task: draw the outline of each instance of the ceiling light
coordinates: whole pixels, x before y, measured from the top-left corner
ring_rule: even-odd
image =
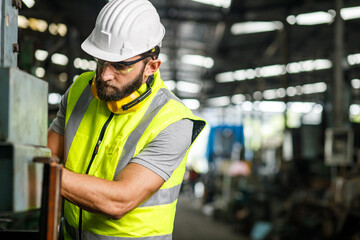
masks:
[[[290,25],[294,25],[296,22],[296,16],[292,15],[289,15],[286,19],[286,20]]]
[[[90,64],[88,63],[90,62],[85,59],[82,59],[80,65],[82,67],[79,67],[83,70],[85,70],[89,69]]]
[[[65,83],[67,82],[68,78],[68,74],[65,72],[61,73],[59,75],[59,81]]]
[[[348,55],[347,60],[350,65],[353,65],[360,64],[360,54],[358,53],[356,54],[352,54]]]
[[[313,88],[313,84],[306,84],[302,86],[302,90],[304,94],[310,94],[315,93],[315,89]]]
[[[233,95],[231,98],[231,102],[234,104],[239,104],[243,103],[246,99],[245,95],[241,94],[235,94],[237,95]]]
[[[253,69],[247,69],[245,73],[247,79],[254,79],[256,76],[256,71]]]
[[[333,22],[337,12],[331,9],[326,12],[322,11],[314,12],[310,13],[300,14],[296,16],[292,15],[289,15],[286,19],[287,22],[291,25],[293,25],[297,23],[299,25],[308,25],[327,24]],[[340,13],[341,17],[345,20],[349,20],[356,19],[360,18],[360,6],[355,6],[357,7],[341,8]]]
[[[296,95],[297,91],[296,92],[296,88],[291,86],[292,87],[288,87],[286,90],[286,94],[291,97]]]
[[[277,93],[276,89],[267,89],[269,90],[265,90],[263,93],[264,100],[265,99],[269,100],[273,99],[276,99],[277,97]]]
[[[51,59],[54,64],[56,64],[64,66],[68,64],[68,59],[64,54],[56,53],[52,55]]]
[[[57,24],[55,23],[51,23],[48,28],[49,32],[53,35],[55,35],[59,34],[61,36],[65,36],[67,32],[67,27],[66,25],[61,23]]]
[[[331,23],[334,19],[335,16],[334,16],[333,12],[329,12],[317,11],[319,12],[314,12],[310,13],[300,14],[296,16],[296,23],[299,25],[311,25],[326,24]]]
[[[241,106],[243,111],[248,111],[248,112],[253,110],[253,103],[249,101],[245,101]]]
[[[315,83],[314,82],[313,87],[317,93],[325,92],[327,89],[327,84],[324,82],[318,82],[320,83]]]
[[[45,72],[46,73],[44,68],[40,67],[39,67],[35,69],[35,76],[40,77],[38,78],[43,78],[45,76]]]
[[[287,64],[286,69],[287,72],[292,74],[293,73],[298,73],[302,71],[301,66],[301,64],[296,62],[292,63]]]
[[[168,60],[168,56],[166,54],[162,53],[159,54],[159,59],[163,62],[167,62]]]
[[[330,60],[326,59],[318,59],[314,60],[309,60],[297,62],[290,63],[286,65],[286,71],[291,74],[303,72],[308,72],[316,70],[321,70],[328,69],[332,68],[332,63]]]
[[[208,69],[213,67],[214,63],[214,60],[212,58],[208,57],[207,56],[204,60],[203,58],[203,67],[208,68]]]
[[[270,21],[272,22],[258,21],[254,22],[250,21],[251,22],[242,22],[233,24],[231,28],[231,31],[233,35],[247,34],[264,32],[275,31],[282,29],[283,29],[283,24],[279,21]]]
[[[18,15],[18,27],[25,29],[28,28],[29,24],[29,20],[24,16],[20,15]]]
[[[323,109],[323,106],[320,104],[316,104],[313,108],[313,112],[318,114],[322,113]]]
[[[94,60],[89,60],[91,61],[87,61],[89,62],[89,66],[88,70],[95,71],[97,67],[97,62]]]
[[[65,24],[61,23],[60,22],[57,26],[57,31],[60,36],[64,37],[67,33],[67,26]]]
[[[39,49],[35,51],[35,58],[39,61],[44,61],[48,56],[48,52],[44,50]]]
[[[183,55],[181,59],[182,62],[188,64],[202,67],[206,68],[210,68],[213,67],[214,63],[214,61],[213,59],[209,57],[205,57],[200,55]]]
[[[288,109],[293,112],[298,113],[308,113],[312,111],[314,106],[315,106],[315,103],[311,102],[289,102],[288,105]]]
[[[80,67],[81,69],[81,64],[82,62],[80,58],[75,58],[74,63],[74,67],[79,69]]]
[[[263,97],[262,93],[259,91],[255,91],[253,94],[253,96],[254,100],[258,101],[262,99]]]
[[[281,113],[285,111],[286,109],[286,104],[284,102],[276,101],[261,101],[258,106],[260,111],[262,112],[266,112]]]
[[[279,98],[284,98],[286,95],[286,90],[284,88],[280,88],[276,90],[277,96]]]
[[[269,66],[261,67],[256,69],[257,72],[259,77],[266,77],[277,76],[284,75],[286,72],[285,66],[283,65],[271,65]]]
[[[34,6],[35,2],[35,0],[22,0],[22,1],[28,8],[32,8]]]
[[[232,72],[223,72],[225,73],[220,73],[215,76],[215,80],[220,83],[229,82],[233,82],[234,80],[234,73]]]
[[[308,61],[304,61],[300,62],[302,70],[306,72],[313,71],[314,69],[314,65],[312,60],[306,60]]]
[[[203,4],[212,5],[218,7],[229,8],[231,4],[231,0],[194,0],[192,1],[198,2]]]
[[[164,81],[165,86],[171,91],[173,91],[176,87],[176,82],[173,80],[166,80],[168,81]]]
[[[351,115],[354,116],[359,115],[360,113],[360,106],[357,104],[351,104],[349,110]]]
[[[78,69],[94,71],[96,70],[97,65],[96,61],[92,60],[83,59],[79,58],[75,58],[74,63],[74,67]]]
[[[184,92],[193,93],[199,93],[201,89],[200,85],[199,84],[183,81],[178,81],[176,85],[177,90]]]
[[[330,60],[326,59],[317,59],[313,61],[314,67],[315,70],[319,70],[328,69],[332,68],[332,62]]]
[[[238,70],[234,72],[232,76],[233,80],[242,81],[242,80],[253,79],[258,76],[255,69],[247,69],[245,70]]]
[[[48,23],[45,21],[40,19],[30,18],[29,19],[29,24],[30,28],[34,31],[45,32],[48,27]]]
[[[340,12],[341,16],[344,20],[348,20],[360,18],[360,6],[356,6],[358,7],[342,8]]]
[[[226,106],[230,104],[230,97],[226,96],[222,96],[222,97],[209,98],[208,100],[208,104],[211,106],[217,107],[221,107]]]
[[[279,76],[283,75],[287,73],[292,74],[303,72],[309,72],[311,71],[328,69],[332,68],[332,62],[327,59],[317,59],[313,60],[308,60],[290,63],[286,65],[280,64],[261,67],[254,69],[239,69],[239,70],[220,73],[215,76],[215,80],[220,83],[231,82],[236,81],[234,80],[240,81],[244,80],[257,78],[262,77],[268,77]],[[348,61],[350,65],[360,64],[360,54],[353,54],[348,56]]]
[[[355,89],[360,89],[360,79],[352,79],[351,82],[352,87]]]
[[[48,96],[48,100],[49,104],[55,105],[60,103],[62,97],[61,96],[59,93],[50,93]]]
[[[195,99],[183,99],[182,101],[185,105],[187,107],[192,110],[196,110],[199,109],[200,105],[200,104],[199,100]]]
[[[247,79],[246,74],[246,70],[238,70],[234,72],[233,77],[235,80],[240,81],[245,80]]]
[[[57,24],[53,23],[51,23],[48,28],[49,32],[53,35],[56,35],[58,33],[58,29]]]

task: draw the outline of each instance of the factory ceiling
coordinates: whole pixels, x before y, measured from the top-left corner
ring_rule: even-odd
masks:
[[[322,82],[331,86],[334,74],[336,23],[336,0],[234,0],[230,1],[182,0],[152,0],[159,13],[167,31],[162,47],[163,64],[161,68],[163,80],[173,80],[173,83],[184,82],[192,83],[197,85],[183,85],[173,91],[181,98],[197,98],[205,107],[209,98],[241,94],[246,100],[260,100],[266,98],[263,93],[270,89],[278,89],[279,95],[268,99],[286,98],[288,87],[302,86]],[[76,57],[92,59],[79,49],[81,42],[91,33],[98,11],[108,1],[102,0],[39,0],[31,10],[24,6],[19,13],[28,18],[37,18],[52,22],[62,22],[68,26],[67,38],[57,39],[43,35],[37,44],[49,52],[62,52],[69,55],[70,60]],[[346,79],[360,77],[355,64],[349,64],[348,56],[360,52],[360,18],[349,18],[338,26],[343,33],[343,58]],[[309,25],[301,22],[301,14],[320,12],[325,19],[323,24]],[[249,33],[238,33],[242,31],[258,30],[264,26],[246,26],[239,23],[264,22],[274,29],[265,32]],[[360,1],[343,0],[341,9],[360,6]],[[309,94],[300,98],[321,101],[321,94]],[[77,70],[67,68],[68,75],[77,74]],[[217,2],[220,6],[208,5],[203,2]],[[22,29],[19,36],[31,34]],[[49,77],[48,81],[56,88],[57,84]],[[201,86],[193,91],[185,91],[195,86]],[[42,64],[48,68],[55,68],[46,63]],[[65,91],[58,86],[59,93]],[[298,94],[292,94],[295,99]]]

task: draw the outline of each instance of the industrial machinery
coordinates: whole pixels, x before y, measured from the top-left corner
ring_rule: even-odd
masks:
[[[17,64],[17,58],[19,47],[17,42],[18,28],[17,24],[18,10],[21,6],[21,0],[2,0],[0,4],[1,11],[0,26],[0,92],[0,105],[1,109],[0,116],[0,239],[20,238],[25,239],[57,239],[58,232],[60,197],[60,183],[61,165],[49,157],[51,153],[47,146],[47,120],[48,110],[47,106],[48,86],[46,82],[18,69]]]

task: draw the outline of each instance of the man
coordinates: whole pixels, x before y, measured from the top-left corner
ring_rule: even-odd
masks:
[[[203,120],[194,116],[164,85],[159,72],[161,61],[157,58],[160,50],[159,45],[165,35],[165,30],[153,5],[147,0],[112,0],[99,12],[94,30],[81,46],[83,50],[97,59],[97,72],[88,72],[81,75],[68,90],[61,101],[60,109],[48,132],[48,146],[52,151],[52,155],[64,160],[65,166],[63,171],[61,193],[64,198],[65,239],[172,239],[172,234],[177,200],[185,169],[186,159],[190,146],[206,124]]]

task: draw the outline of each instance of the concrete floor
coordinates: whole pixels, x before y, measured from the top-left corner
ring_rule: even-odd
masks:
[[[185,196],[180,195],[178,203],[173,236],[173,240],[205,240],[244,240],[248,239],[241,236],[232,229],[231,230],[231,226],[227,225],[223,222],[214,220],[207,216],[202,213],[201,208],[200,202],[198,200]]]

